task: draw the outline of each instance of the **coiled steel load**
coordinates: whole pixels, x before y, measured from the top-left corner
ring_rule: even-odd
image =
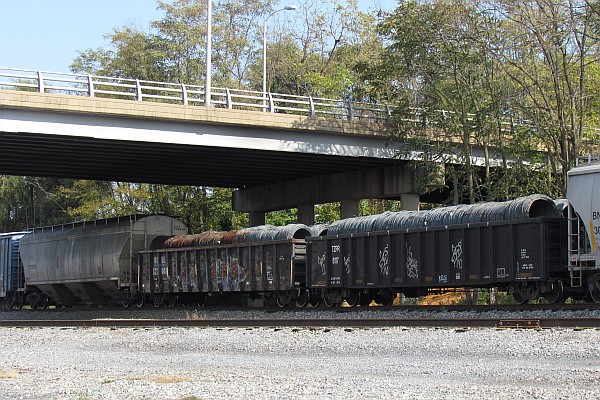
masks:
[[[316,225],[312,225],[309,227],[311,234],[311,236],[315,237],[320,236],[326,236],[330,225],[328,224],[314,224]]]
[[[390,212],[369,216],[350,218],[334,222],[329,226],[327,234],[331,235],[417,228],[465,224],[470,223],[489,222],[507,220],[515,220],[539,217],[559,217],[560,214],[554,201],[548,196],[536,194],[518,198],[512,201],[500,202],[484,202],[468,205],[460,205],[445,207],[424,211],[408,211]]]
[[[569,203],[567,199],[558,199],[554,201],[559,212],[564,218],[568,217],[568,207]]]
[[[292,225],[281,226],[265,225],[238,230],[226,231],[210,231],[189,235],[179,235],[168,237],[157,238],[152,244],[151,249],[170,248],[178,248],[221,245],[240,243],[245,243],[294,239],[303,239],[311,235],[311,231],[308,226],[301,224],[290,224]]]

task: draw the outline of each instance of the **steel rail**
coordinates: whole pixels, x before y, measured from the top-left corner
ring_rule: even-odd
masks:
[[[389,306],[347,307],[308,307],[304,308],[288,307],[262,307],[240,306],[206,306],[202,307],[190,306],[178,306],[171,308],[158,308],[157,311],[164,310],[184,311],[199,310],[210,312],[226,311],[245,312],[263,312],[269,314],[292,312],[313,312],[317,313],[332,312],[338,313],[383,312],[473,312],[485,314],[486,312],[503,311],[512,312],[535,311],[600,311],[600,303],[579,303],[573,304],[556,303],[552,304],[512,304],[478,305],[457,304],[445,305],[411,305]],[[99,311],[110,311],[119,312],[127,310],[131,312],[154,310],[153,308],[141,307],[143,308],[131,307],[126,309],[121,306],[104,306],[100,308],[93,306],[76,306],[71,308],[37,310],[35,312],[64,313],[84,311],[88,312]],[[0,314],[5,313],[31,312],[34,310],[22,309],[8,309],[0,307]]]
[[[471,328],[496,328],[500,329],[517,328],[523,329],[528,328],[540,329],[549,328],[574,328],[578,329],[595,328],[600,328],[600,318],[535,318],[527,319],[475,318],[415,318],[389,319],[384,319],[176,319],[103,319],[81,320],[0,320],[0,327],[28,328],[33,327],[80,327],[131,328],[140,327],[144,328],[179,327],[214,328],[257,328],[261,327],[272,328],[370,328],[412,327]]]

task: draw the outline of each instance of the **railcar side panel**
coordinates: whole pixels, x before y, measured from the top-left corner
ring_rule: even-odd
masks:
[[[557,269],[565,258],[564,246],[556,246],[564,239],[565,221],[559,218],[539,218],[525,220],[457,225],[427,229],[423,228],[397,231],[317,237],[307,239],[310,256],[308,267],[312,272],[308,286],[326,288],[340,286],[325,277],[337,275],[341,264],[336,258],[338,254],[350,258],[347,268],[342,268],[339,282],[344,282],[344,287],[356,289],[373,287],[382,288],[406,288],[483,287],[516,280],[525,281],[542,281],[548,278],[547,269],[549,265]],[[364,281],[358,276],[364,270]],[[331,248],[337,250],[332,255]]]
[[[296,239],[264,243],[245,243],[229,245],[216,245],[212,247],[205,246],[193,248],[176,248],[141,251],[139,255],[140,276],[153,277],[142,286],[143,292],[151,294],[174,293],[208,293],[286,291],[306,284],[297,277],[305,278],[305,241]],[[298,247],[301,254],[297,256]],[[150,268],[153,273],[147,273]]]

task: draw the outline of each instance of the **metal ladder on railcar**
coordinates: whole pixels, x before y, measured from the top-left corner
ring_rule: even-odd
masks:
[[[576,288],[582,287],[585,283],[583,280],[584,278],[584,270],[591,269],[587,262],[581,260],[581,256],[586,253],[589,243],[584,239],[588,237],[584,234],[582,235],[583,226],[579,217],[569,204],[568,209],[568,265],[567,265],[570,276],[571,283],[571,287]]]

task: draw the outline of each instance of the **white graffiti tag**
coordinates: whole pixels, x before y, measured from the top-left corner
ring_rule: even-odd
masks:
[[[345,269],[347,274],[350,274],[350,265],[351,257],[349,256],[343,258],[344,262]]]
[[[453,263],[454,269],[462,269],[462,238],[455,247],[454,244],[451,244],[452,248],[452,255],[451,262]]]
[[[322,274],[324,277],[326,274],[326,255],[324,252],[322,256],[317,256],[318,260],[318,263],[321,268]]]
[[[415,258],[414,260],[411,249],[412,248],[407,245],[406,244],[407,254],[406,259],[407,273],[408,277],[412,279],[417,279],[419,276],[418,266],[418,262]]]
[[[386,245],[383,251],[379,251],[379,269],[381,274],[386,276],[389,275],[389,245],[386,244]]]

